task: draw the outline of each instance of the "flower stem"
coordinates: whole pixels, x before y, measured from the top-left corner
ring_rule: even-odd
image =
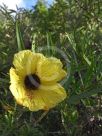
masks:
[[[50,110],[45,111],[38,119],[38,120],[35,121],[35,125],[36,125],[46,116],[49,111]]]

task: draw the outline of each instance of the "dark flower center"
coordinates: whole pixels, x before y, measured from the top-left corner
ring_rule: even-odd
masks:
[[[34,89],[32,90],[38,89],[38,88],[40,85],[40,81],[39,77],[35,74],[29,74],[31,75],[26,75],[24,82],[27,89]]]

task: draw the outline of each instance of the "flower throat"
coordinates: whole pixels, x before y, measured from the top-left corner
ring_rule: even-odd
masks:
[[[39,77],[35,74],[29,74],[31,75],[26,75],[24,82],[25,85],[27,89],[35,90],[39,88],[40,84],[40,80]]]

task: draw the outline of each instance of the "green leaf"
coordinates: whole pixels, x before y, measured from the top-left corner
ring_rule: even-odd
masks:
[[[86,91],[82,93],[77,95],[73,95],[69,98],[68,103],[70,104],[74,104],[78,103],[81,99],[84,99],[96,94],[100,92],[102,92],[102,86],[99,86],[101,87],[88,91]]]
[[[31,49],[34,53],[36,49],[35,42],[36,34],[34,34],[33,37],[32,45]]]
[[[89,66],[91,66],[91,61],[87,58],[89,57],[84,56],[86,55],[84,53],[83,57],[85,61],[86,61]]]
[[[47,33],[47,55],[50,56],[51,54],[50,44],[50,40],[49,33]]]
[[[19,26],[18,21],[16,21],[16,33],[18,46],[18,51],[24,50],[25,49],[22,37],[21,32]]]
[[[54,46],[51,36],[51,33],[47,32],[47,55],[50,56],[54,56],[55,53]]]

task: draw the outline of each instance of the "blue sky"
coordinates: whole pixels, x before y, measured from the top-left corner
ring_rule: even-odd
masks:
[[[30,8],[36,4],[37,0],[0,0],[0,5],[2,5],[2,3],[3,3],[7,5],[9,9],[16,9],[16,4],[18,7],[22,7],[30,9]],[[48,4],[52,4],[54,0],[45,0]]]
[[[36,4],[37,0],[24,0],[25,6],[27,8],[31,8],[32,6]]]
[[[24,0],[26,8],[31,8],[32,6],[36,4],[37,0]],[[53,2],[53,0],[47,0],[45,1],[49,4],[52,4]]]

